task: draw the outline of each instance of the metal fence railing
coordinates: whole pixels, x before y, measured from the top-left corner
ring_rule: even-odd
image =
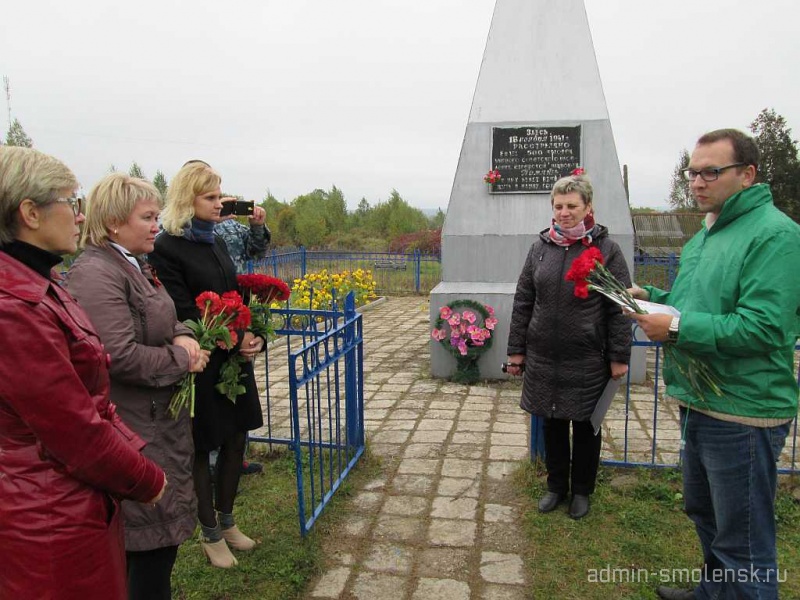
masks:
[[[365,451],[364,419],[363,328],[361,314],[356,312],[353,293],[345,298],[343,311],[335,303],[331,310],[313,310],[289,308],[272,310],[273,317],[281,322],[275,333],[285,336],[285,361],[279,359],[281,349],[277,348],[270,352],[278,354],[265,366],[264,427],[250,436],[250,441],[287,446],[294,452],[300,534],[306,535]],[[281,385],[271,385],[270,378],[288,380],[288,390]]]
[[[441,280],[441,257],[437,254],[426,254],[418,250],[404,253],[382,252],[360,252],[329,250],[309,250],[303,247],[296,248],[275,248],[263,258],[248,263],[247,268],[249,272],[265,273],[289,282],[303,277],[308,273],[318,272],[326,268],[330,272],[354,271],[358,269],[370,270],[376,283],[376,292],[383,295],[398,295],[411,293],[428,294]]]
[[[336,250],[309,250],[301,246],[273,248],[264,258],[249,262],[247,266],[249,272],[265,273],[289,282],[303,277],[307,274],[325,269],[332,272],[353,271],[360,268],[371,271],[376,282],[377,292],[384,295],[427,294],[441,281],[441,254],[423,253],[417,250],[405,253],[340,251]],[[673,254],[668,256],[635,255],[633,279],[640,283],[647,283],[668,290],[677,275],[679,257]]]
[[[678,466],[680,460],[681,433],[677,402],[663,400],[665,388],[662,375],[663,353],[662,345],[656,342],[634,340],[632,345],[647,351],[647,382],[643,384],[631,383],[631,372],[629,372],[626,383],[621,386],[603,423],[604,448],[601,463],[611,466],[660,468]],[[784,474],[800,474],[800,427],[797,416],[793,422],[778,464],[778,472]],[[531,417],[531,440],[530,451],[531,459],[544,458],[544,445],[542,429],[543,420],[537,417]],[[798,382],[800,382],[800,343],[795,348],[795,360]]]

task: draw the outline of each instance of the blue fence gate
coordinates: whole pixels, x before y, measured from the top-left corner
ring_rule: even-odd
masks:
[[[363,328],[361,315],[355,311],[354,297],[352,293],[345,298],[344,311],[339,311],[335,301],[331,310],[314,310],[291,308],[272,310],[275,320],[280,322],[275,333],[285,336],[287,362],[285,367],[273,359],[266,369],[265,434],[251,436],[250,441],[287,445],[294,454],[297,485],[298,511],[301,535],[305,536],[364,452],[365,446],[363,388]],[[270,381],[288,380],[288,403],[285,395],[271,392]]]

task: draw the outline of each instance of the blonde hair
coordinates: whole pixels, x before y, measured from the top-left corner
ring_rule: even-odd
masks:
[[[100,180],[93,188],[89,194],[87,201],[86,218],[80,243],[82,248],[87,245],[101,246],[106,244],[109,238],[109,231],[114,227],[125,223],[129,218],[138,202],[149,199],[154,200],[160,207],[162,203],[158,190],[148,181],[119,173],[112,173]]]
[[[555,195],[564,195],[575,192],[579,194],[586,205],[591,205],[593,197],[593,190],[591,182],[587,175],[571,175],[562,178],[556,181],[551,192],[551,205],[553,204]]]
[[[181,235],[184,227],[194,215],[194,201],[196,197],[215,190],[221,186],[221,177],[207,164],[201,161],[190,161],[181,168],[170,183],[167,193],[165,209],[162,214],[162,225],[165,231],[172,235]]]
[[[19,207],[23,200],[28,199],[41,206],[52,202],[64,190],[69,189],[71,194],[79,185],[75,176],[67,166],[56,158],[30,148],[4,146],[0,148],[0,245],[12,242],[16,237],[19,225],[16,218]]]

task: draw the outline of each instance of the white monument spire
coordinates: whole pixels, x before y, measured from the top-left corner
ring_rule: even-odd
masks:
[[[431,293],[431,323],[435,322],[440,307],[455,299],[467,298],[494,305],[499,322],[491,350],[480,360],[483,377],[503,377],[499,367],[505,356],[508,328],[516,282],[530,246],[538,232],[550,225],[551,213],[549,190],[556,178],[568,174],[575,165],[584,167],[594,186],[594,205],[597,221],[609,228],[610,234],[620,245],[632,267],[633,229],[583,0],[497,0],[451,193],[442,237],[442,281]],[[432,371],[435,376],[449,376],[454,366],[454,358],[432,341]],[[489,169],[498,167],[506,178],[497,186],[489,187],[482,179]]]

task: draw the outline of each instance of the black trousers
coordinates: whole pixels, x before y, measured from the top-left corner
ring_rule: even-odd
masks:
[[[128,600],[171,600],[171,587],[170,582],[172,570],[177,556],[178,545],[159,548],[147,551],[126,552],[127,568]]]
[[[575,494],[588,496],[594,492],[599,463],[601,447],[601,433],[595,436],[591,422],[585,422],[545,418],[543,428],[545,447],[545,463],[548,471],[547,484],[549,491],[565,495],[571,490]],[[569,431],[570,423],[572,423],[572,451],[570,451],[570,440]]]

